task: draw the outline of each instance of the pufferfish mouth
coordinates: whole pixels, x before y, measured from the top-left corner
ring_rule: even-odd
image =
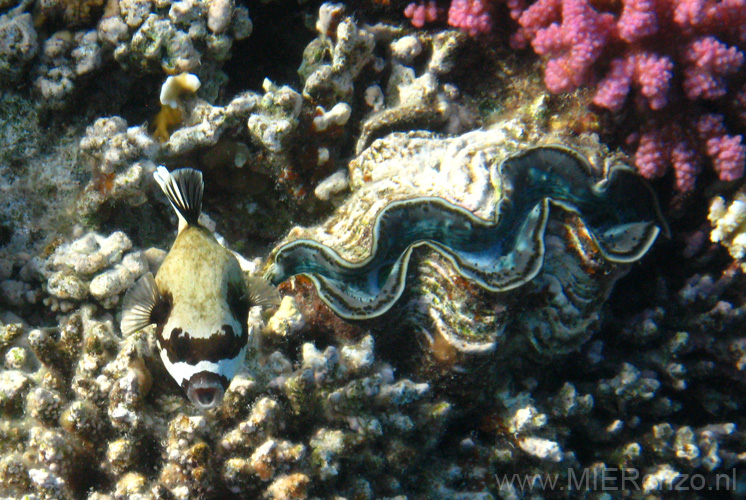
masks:
[[[225,390],[224,386],[227,382],[226,377],[207,371],[202,371],[193,375],[186,383],[186,393],[190,401],[201,410],[207,410],[218,406],[222,402]]]

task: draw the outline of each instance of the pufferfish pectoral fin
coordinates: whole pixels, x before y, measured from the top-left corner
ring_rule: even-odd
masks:
[[[148,272],[139,279],[125,294],[123,304],[123,315],[120,326],[122,334],[126,337],[151,324],[158,322],[160,314],[166,302],[158,290],[152,273]]]
[[[246,282],[249,292],[249,303],[250,307],[260,306],[264,309],[266,309],[279,306],[281,299],[278,291],[273,285],[263,278],[258,276],[250,276],[246,278]]]
[[[179,233],[188,225],[196,225],[200,216],[204,187],[202,172],[189,168],[183,168],[170,172],[163,166],[159,166],[153,174],[155,179],[179,216]]]

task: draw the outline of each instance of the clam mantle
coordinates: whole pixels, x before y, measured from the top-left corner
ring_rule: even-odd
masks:
[[[396,133],[377,141],[350,163],[350,183],[355,191],[324,224],[309,229],[295,228],[274,252],[266,276],[276,284],[300,273],[311,278],[321,299],[339,316],[355,321],[381,317],[394,306],[410,326],[421,330],[432,343],[440,337],[460,351],[488,351],[510,338],[528,339],[540,352],[567,352],[586,339],[598,321],[598,310],[613,285],[631,263],[643,257],[664,227],[653,192],[627,165],[588,135],[563,144],[553,137],[529,139],[516,122],[507,121],[497,127],[449,138],[426,132]]]

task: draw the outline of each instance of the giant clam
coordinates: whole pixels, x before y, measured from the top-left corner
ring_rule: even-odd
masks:
[[[313,282],[321,299],[338,315],[351,321],[394,316],[397,324],[421,331],[432,344],[446,344],[459,352],[515,351],[509,348],[532,345],[539,352],[551,355],[576,349],[597,327],[600,308],[617,278],[646,253],[664,227],[653,191],[628,167],[590,135],[574,139],[530,136],[517,121],[507,121],[489,130],[474,131],[457,137],[444,137],[428,132],[395,133],[376,141],[349,164],[350,182],[354,192],[324,224],[310,228],[295,228],[273,252],[265,277],[277,284],[297,274],[306,274]]]

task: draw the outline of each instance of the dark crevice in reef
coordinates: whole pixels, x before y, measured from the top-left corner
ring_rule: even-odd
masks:
[[[171,219],[171,208],[164,204],[161,209],[158,200],[153,199],[152,194],[148,202],[142,205],[132,206],[124,202],[108,202],[104,204],[96,215],[96,219],[91,221],[93,225],[99,227],[99,232],[108,233],[120,230],[127,234],[135,246],[145,248],[154,246],[166,249],[170,246],[176,234],[176,225]]]
[[[247,5],[254,29],[250,36],[243,40],[236,40],[231,48],[232,58],[224,64],[223,71],[230,77],[223,94],[226,101],[235,95],[248,89],[261,92],[263,82],[266,77],[279,85],[286,84],[299,89],[299,78],[297,72],[305,46],[316,36],[312,23],[308,24],[306,19],[318,12],[319,1],[308,2],[299,8],[298,3],[293,0],[270,2],[250,2],[239,0],[237,4]]]

